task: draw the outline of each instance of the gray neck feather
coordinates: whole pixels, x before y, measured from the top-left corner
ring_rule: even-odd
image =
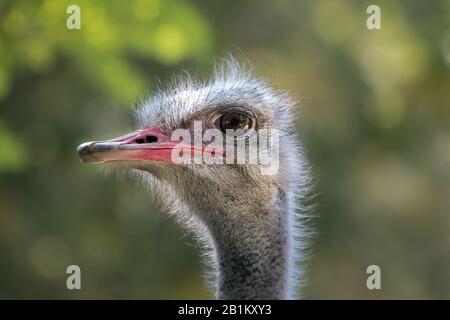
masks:
[[[217,267],[216,292],[217,299],[284,299],[288,298],[289,255],[288,251],[290,239],[288,224],[287,213],[282,211],[283,207],[275,207],[258,209],[251,214],[239,213],[233,219],[217,222],[210,221],[206,223],[211,235],[212,245]]]

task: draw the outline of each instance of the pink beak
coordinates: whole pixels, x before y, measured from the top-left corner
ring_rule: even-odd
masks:
[[[173,150],[193,153],[202,152],[202,149],[198,150],[193,145],[180,143],[180,141],[172,141],[170,135],[163,133],[160,126],[156,126],[151,128],[139,130],[114,139],[103,141],[95,141],[83,143],[77,148],[77,152],[81,159],[85,163],[103,163],[115,161],[132,161],[145,160],[169,163],[173,163],[172,158],[172,154]]]

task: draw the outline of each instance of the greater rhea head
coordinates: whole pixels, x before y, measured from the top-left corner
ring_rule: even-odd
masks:
[[[295,104],[285,93],[272,89],[266,81],[254,77],[234,60],[230,59],[217,67],[211,79],[207,81],[195,81],[189,76],[178,78],[168,89],[160,90],[152,97],[142,102],[135,112],[136,131],[116,139],[83,143],[78,148],[78,153],[83,161],[89,163],[112,163],[128,167],[160,196],[165,209],[187,228],[195,234],[208,252],[208,263],[212,266],[215,294],[218,299],[284,299],[295,298],[298,285],[302,278],[301,263],[306,240],[302,221],[304,215],[301,202],[308,182],[308,174],[303,153],[295,134],[293,110]],[[263,129],[278,131],[279,166],[277,171],[270,174],[264,174],[262,169],[272,164],[267,162],[218,164],[214,163],[175,163],[171,155],[179,141],[174,141],[172,134],[177,129],[193,130],[194,123],[200,121],[202,130],[215,129],[228,141],[249,140]],[[200,149],[192,146],[190,150],[195,154],[203,150],[207,143],[203,141]],[[229,135],[226,129],[240,129],[240,134]]]

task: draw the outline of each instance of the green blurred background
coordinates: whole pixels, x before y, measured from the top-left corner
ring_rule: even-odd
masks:
[[[270,79],[276,87],[288,89],[301,103],[299,131],[306,146],[316,180],[314,191],[317,217],[310,222],[317,232],[309,265],[305,298],[450,298],[450,4],[449,0],[359,1],[205,1],[201,0],[65,1],[50,0],[44,1],[2,0],[0,8],[0,298],[211,298],[210,292],[203,288],[199,253],[194,241],[171,221],[159,213],[156,204],[132,182],[105,173],[100,167],[82,165],[75,153],[76,146],[86,140],[110,137],[130,131],[130,112],[138,98],[183,69],[204,73],[209,73],[216,58],[230,51],[250,61],[258,74]],[[66,290],[66,268],[71,263],[82,268],[82,291]],[[380,265],[382,273],[382,290],[369,291],[366,287],[366,267],[372,264]],[[381,6],[382,30],[369,31],[366,27],[366,9],[370,3]],[[66,28],[66,9],[69,4],[80,5],[82,29],[70,31]]]

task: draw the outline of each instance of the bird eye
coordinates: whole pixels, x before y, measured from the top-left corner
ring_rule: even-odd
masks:
[[[246,115],[242,113],[225,113],[219,117],[216,121],[216,125],[222,132],[227,133],[227,130],[235,130],[233,131],[241,130],[243,134],[254,127],[254,123],[253,119]]]

